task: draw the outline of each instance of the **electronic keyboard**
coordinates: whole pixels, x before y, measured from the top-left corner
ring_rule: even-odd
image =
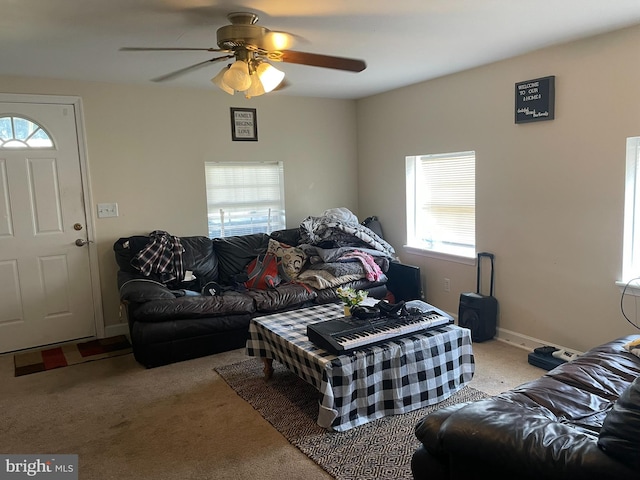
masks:
[[[429,311],[422,313],[390,317],[386,316],[381,316],[377,318],[362,320],[350,317],[328,320],[307,325],[307,334],[310,341],[320,347],[332,353],[339,355],[361,348],[417,333],[441,326],[453,323],[453,317],[434,311]]]

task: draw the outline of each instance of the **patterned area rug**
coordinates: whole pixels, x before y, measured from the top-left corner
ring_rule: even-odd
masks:
[[[66,345],[14,354],[15,377],[96,360],[127,354],[132,352],[131,344],[125,335],[111,337]]]
[[[387,479],[412,479],[410,467],[411,457],[419,444],[414,435],[414,428],[417,422],[429,412],[448,405],[487,398],[487,394],[469,387],[465,387],[440,404],[420,409],[406,414],[382,418],[342,433],[327,431],[316,424],[319,394],[314,388],[278,363],[274,362],[274,375],[268,382],[264,380],[261,361],[256,358],[215,369],[222,377],[242,398],[248,402],[288,440],[335,478],[340,480]]]

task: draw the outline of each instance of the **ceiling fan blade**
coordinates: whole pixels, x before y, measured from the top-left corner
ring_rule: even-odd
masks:
[[[212,48],[194,48],[170,47],[166,48],[160,47],[123,47],[118,50],[123,51],[197,51],[220,52],[229,52],[228,50],[224,50]]]
[[[356,72],[361,72],[366,68],[366,64],[363,60],[332,56],[311,53],[286,50],[281,52],[280,58],[271,58],[269,59],[290,63],[327,68]]]
[[[228,56],[219,57],[208,60],[194,64],[189,66],[152,79],[152,81],[157,82],[161,82],[172,79],[187,73],[198,69],[213,63],[235,57],[232,55],[226,55]]]

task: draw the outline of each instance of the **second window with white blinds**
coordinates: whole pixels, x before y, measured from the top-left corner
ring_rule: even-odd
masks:
[[[210,238],[225,237],[255,233],[267,233],[286,228],[284,194],[284,173],[283,162],[205,162],[207,196],[208,228]]]

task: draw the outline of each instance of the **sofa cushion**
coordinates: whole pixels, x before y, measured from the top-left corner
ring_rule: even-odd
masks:
[[[293,246],[298,246],[301,239],[300,235],[300,231],[298,227],[295,228],[280,230],[272,232],[270,236],[273,240]]]
[[[243,273],[248,263],[259,255],[266,252],[269,240],[269,235],[262,233],[254,234],[212,239],[213,248],[217,255],[218,259],[218,281],[223,284],[232,286],[235,282],[235,276]]]
[[[121,271],[132,273],[140,273],[138,269],[132,266],[131,261],[136,254],[146,246],[149,240],[148,236],[136,235],[138,236],[124,237],[119,239],[115,242],[113,247],[115,254],[116,261]]]
[[[229,291],[222,295],[208,296],[187,296],[170,299],[150,301],[136,307],[134,313],[136,321],[147,322],[160,322],[172,320],[189,319],[226,316],[232,314],[248,314],[256,312],[252,297],[239,292]]]
[[[598,440],[598,446],[609,455],[636,469],[640,469],[640,377],[637,377],[621,395],[605,418]]]
[[[218,259],[213,247],[211,239],[204,236],[192,236],[190,237],[181,237],[180,240],[184,248],[183,257],[183,264],[185,272],[188,270],[192,271],[200,286],[204,286],[208,282],[218,282]]]
[[[306,302],[314,300],[318,296],[316,292],[299,284],[291,283],[289,284],[281,284],[275,288],[263,290],[256,290],[252,289],[247,291],[246,294],[252,297],[255,303],[257,312],[274,312],[302,305]]]
[[[190,270],[196,278],[196,282],[175,282],[174,287],[179,288],[192,288],[198,290],[203,285],[210,281],[218,281],[218,261],[210,238],[202,236],[192,236],[188,237],[178,237],[184,249],[182,257],[184,271]],[[142,249],[146,247],[150,239],[149,236],[133,236],[121,238],[116,241],[113,247],[117,263],[121,271],[140,274],[140,272],[136,267],[132,266],[131,261]],[[160,277],[152,273],[148,278],[160,282]]]

